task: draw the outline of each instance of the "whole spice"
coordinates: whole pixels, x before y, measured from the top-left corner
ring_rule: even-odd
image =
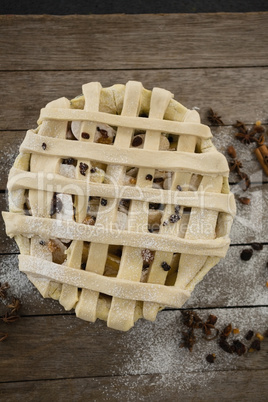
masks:
[[[243,167],[241,162],[239,160],[235,159],[229,163],[230,171],[237,171],[237,173],[240,173],[240,169]]]
[[[246,197],[239,197],[238,200],[241,204],[248,205],[250,204],[250,199]]]
[[[0,332],[0,342],[4,341],[8,336],[8,334],[6,333]]]
[[[242,251],[240,255],[241,260],[246,261],[250,260],[253,254],[253,250],[250,248],[249,248],[242,250]]]
[[[208,111],[207,116],[207,117],[211,124],[218,125],[216,126],[223,125],[224,125],[223,121],[221,120],[221,116],[219,116],[216,112],[215,113],[211,107]]]
[[[217,321],[217,317],[213,315],[209,315],[209,316],[206,322],[205,323],[201,322],[199,326],[201,329],[202,327],[203,333],[207,336],[204,338],[208,341],[210,341],[214,339],[218,336],[219,332],[219,330],[214,326]],[[214,335],[212,337],[208,337],[212,334],[212,330],[214,331]]]
[[[0,298],[5,299],[6,299],[7,295],[7,288],[8,290],[10,286],[9,285],[6,281],[5,283],[0,283]]]
[[[196,338],[194,334],[194,330],[192,328],[187,332],[182,332],[182,341],[184,341],[180,344],[180,348],[184,347],[189,349],[188,350],[191,352],[195,343],[196,343]]]
[[[229,146],[227,149],[228,155],[235,159],[236,157],[236,151],[234,147],[233,146]]]
[[[262,144],[257,148],[254,150],[255,154],[263,170],[268,177],[268,149],[266,145]]]
[[[189,310],[182,310],[181,313],[183,317],[183,324],[189,328],[200,328],[200,325],[202,322],[201,318],[200,318],[196,312]]]
[[[220,337],[223,339],[228,338],[226,337],[230,337],[229,336],[232,331],[232,325],[230,324],[228,324],[222,331],[220,334]]]
[[[7,312],[6,312],[4,316],[1,317],[1,320],[8,324],[13,322],[17,320],[18,318],[19,320],[19,316],[17,315],[13,315]]]
[[[145,178],[146,180],[151,181],[152,181],[153,177],[151,174],[147,174]]]
[[[90,170],[91,175],[92,174],[96,173],[96,168],[94,167],[93,166]]]
[[[47,146],[46,143],[43,142],[42,145],[42,149],[45,150],[46,150]]]
[[[14,297],[13,296],[12,304],[11,302],[8,306],[11,310],[10,314],[12,314],[16,312],[21,308],[21,304],[20,300]]]
[[[234,136],[244,144],[249,144],[253,142],[257,143],[258,145],[262,145],[264,142],[264,137],[262,133],[264,133],[265,129],[260,124],[256,124],[260,122],[258,122],[249,130],[243,122],[239,121],[238,121],[232,126],[238,130],[238,132]]]

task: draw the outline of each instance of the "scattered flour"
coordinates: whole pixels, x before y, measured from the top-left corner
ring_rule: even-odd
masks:
[[[215,376],[218,371],[234,370],[240,367],[250,366],[250,359],[255,359],[258,352],[244,356],[231,355],[221,350],[218,345],[216,340],[209,342],[203,339],[201,330],[196,330],[197,343],[194,345],[192,353],[187,349],[179,347],[181,340],[181,331],[188,329],[181,323],[181,313],[177,311],[164,311],[159,313],[155,324],[143,321],[138,322],[134,328],[124,335],[121,347],[128,350],[127,358],[122,363],[119,376],[114,377],[113,383],[107,388],[103,388],[103,400],[117,400],[138,401],[162,400],[167,396],[198,387],[203,389],[212,387]],[[200,317],[206,320],[209,314],[213,314],[218,317],[217,328],[221,330],[230,323],[235,328],[239,328],[241,334],[235,335],[231,334],[230,339],[239,339],[249,347],[250,342],[243,339],[248,330],[262,333],[267,329],[268,321],[268,308],[254,308],[254,315],[251,309],[218,309],[197,311]],[[205,358],[209,353],[216,353],[216,359],[213,365],[208,363]],[[143,396],[139,396],[140,389]],[[147,387],[148,392],[146,396]]]

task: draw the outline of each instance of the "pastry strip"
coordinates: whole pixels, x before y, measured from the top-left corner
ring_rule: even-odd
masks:
[[[94,322],[98,315],[98,307],[99,293],[95,291],[84,289],[82,289],[79,302],[76,307],[76,313],[78,317],[89,320]],[[108,252],[109,243],[105,244],[91,242],[86,266],[86,270],[103,275]],[[126,115],[137,114],[139,110],[140,99],[140,95],[142,87],[141,83],[129,81],[126,86],[124,102],[122,112],[122,116]],[[98,213],[95,226],[107,227],[115,221],[119,200],[113,200],[107,197],[107,205],[99,205]],[[128,128],[123,128],[119,127],[117,131],[115,141],[113,146],[130,147],[133,130]],[[106,172],[106,178],[107,180],[122,184],[125,170],[123,166],[117,165],[108,165]]]
[[[135,311],[136,301],[127,301],[121,298],[113,298],[107,322],[110,327],[117,328],[120,321],[120,327],[127,330],[134,325],[135,315]],[[123,250],[117,277],[124,279],[129,279],[134,282],[140,281],[143,264],[141,249],[127,246]],[[134,200],[131,203],[128,216],[128,230],[137,233],[144,232],[144,224],[147,232],[148,212],[148,203],[140,201]],[[150,108],[148,120],[156,118],[162,119],[172,96],[171,92],[158,88],[154,88],[152,92]],[[147,130],[145,135],[144,150],[158,151],[160,145],[161,131],[155,131]],[[150,187],[152,182],[146,180],[146,175],[150,174],[154,177],[155,169],[151,165],[150,169],[140,168],[138,172],[136,187]]]
[[[72,286],[104,293],[105,294],[129,300],[136,300],[157,302],[158,301],[162,304],[172,307],[179,308],[189,298],[190,294],[188,291],[156,284],[150,284],[138,282],[134,283],[130,280],[119,278],[112,278],[97,274],[93,272],[81,270],[54,263],[38,258],[32,256],[20,255],[19,258],[20,266],[20,270],[25,273],[42,277],[51,280],[57,281]]]
[[[119,164],[125,166],[133,166],[147,168],[152,166],[156,169],[162,170],[190,172],[205,175],[219,175],[228,176],[229,167],[224,156],[213,150],[209,152],[203,153],[172,152],[168,151],[159,151],[159,158],[155,158],[155,151],[146,149],[137,149],[135,148],[125,149],[113,146],[104,146],[103,144],[93,143],[76,142],[74,147],[73,141],[68,141],[55,138],[46,138],[46,150],[42,148],[43,139],[38,135],[30,131],[28,131],[24,140],[20,148],[20,152],[29,152],[36,154],[55,156],[65,158],[72,157],[77,159],[81,158],[87,160],[99,161],[106,164]]]
[[[30,237],[38,234],[46,238],[66,238],[76,240],[99,242],[103,244],[120,245],[129,245],[140,248],[148,248],[152,250],[158,249],[164,251],[179,253],[186,252],[201,255],[214,255],[224,258],[231,240],[227,237],[220,237],[210,240],[194,240],[178,238],[174,238],[173,236],[149,233],[136,233],[125,230],[117,230],[110,228],[96,227],[70,221],[59,221],[47,218],[34,217],[8,212],[2,212],[6,225],[7,234],[11,237],[21,234]]]
[[[179,121],[164,120],[156,118],[148,118],[118,115],[101,112],[87,112],[83,110],[75,109],[70,109],[67,114],[65,109],[60,109],[50,110],[43,108],[41,110],[40,117],[38,121],[39,124],[46,120],[65,121],[80,121],[101,122],[112,126],[136,129],[145,130],[153,130],[159,132],[180,135],[184,135],[197,136],[201,138],[207,139],[212,137],[212,135],[209,127],[202,124],[178,122]]]
[[[153,188],[135,188],[137,187],[109,184],[97,183],[67,178],[55,173],[45,172],[34,173],[15,168],[12,168],[9,175],[8,190],[13,191],[20,188],[37,189],[44,191],[49,188],[58,193],[66,193],[75,195],[82,194],[90,196],[95,196],[107,198],[142,200],[155,203],[171,204],[173,205],[178,204],[185,207],[192,207],[209,209],[227,213],[234,216],[236,209],[234,195],[231,193],[228,194],[218,193],[213,194],[199,191],[191,191],[165,190]]]

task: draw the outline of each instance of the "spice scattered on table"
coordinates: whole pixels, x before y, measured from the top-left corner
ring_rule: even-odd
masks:
[[[230,157],[231,155],[232,160],[229,163],[229,167],[231,172],[236,172],[240,178],[244,183],[244,187],[243,190],[245,191],[249,188],[251,183],[250,180],[249,176],[244,172],[240,169],[244,167],[243,166],[242,162],[238,159],[236,157],[237,154],[235,149],[232,145],[227,148],[227,152]],[[245,198],[242,197],[242,203],[246,203]]]
[[[12,295],[12,300],[6,306],[7,309],[4,314],[0,317],[0,321],[5,324],[10,324],[18,320],[20,317],[18,314],[18,310],[20,309],[22,305],[19,299],[18,299],[13,296]],[[9,296],[7,291],[10,287],[8,283],[6,282],[2,284],[0,282],[0,296],[2,300],[2,304]],[[0,331],[0,342],[4,341],[8,337],[8,333]]]
[[[223,121],[221,120],[221,116],[220,116],[211,108],[210,107],[207,113],[207,117],[211,124],[219,126],[222,125],[224,125]]]
[[[250,204],[250,199],[246,197],[238,197],[238,200],[241,204],[248,205]]]
[[[249,129],[248,130],[244,122],[238,121],[232,126],[238,130],[235,136],[238,140],[245,144],[249,145],[250,143],[254,142],[258,145],[262,145],[263,144],[265,139],[264,136],[265,128],[262,126],[260,121],[258,121]]]
[[[182,321],[185,326],[188,327],[188,332],[182,331],[182,343],[178,346],[186,348],[191,352],[198,339],[195,330],[201,329],[206,335],[210,335],[212,330],[215,332],[215,336],[209,340],[217,339],[218,346],[225,352],[231,354],[235,354],[240,357],[248,352],[260,351],[261,347],[261,343],[265,337],[268,337],[268,329],[263,335],[257,332],[254,338],[254,332],[249,329],[243,338],[251,343],[247,345],[240,339],[235,337],[240,334],[239,328],[233,328],[231,322],[220,331],[214,326],[217,322],[217,317],[214,315],[209,315],[207,320],[203,321],[196,312],[187,310],[185,311],[181,311],[182,315]],[[206,356],[207,363],[214,363],[216,357],[216,353],[211,353]]]

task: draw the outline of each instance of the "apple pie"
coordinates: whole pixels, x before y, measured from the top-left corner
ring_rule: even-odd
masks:
[[[145,89],[140,82],[130,81],[125,85],[117,84],[107,88],[95,81],[82,86],[83,94],[70,101],[64,97],[49,103],[41,110],[37,128],[28,131],[20,147],[20,152],[10,172],[8,181],[9,201],[9,212],[3,212],[7,234],[15,239],[20,249],[19,267],[44,297],[56,298],[66,310],[75,309],[76,317],[93,322],[98,318],[106,321],[109,327],[124,331],[129,330],[139,318],[155,321],[158,311],[166,307],[181,308],[190,295],[195,286],[213,266],[226,255],[230,241],[229,235],[235,211],[234,195],[229,192],[228,180],[229,168],[225,157],[217,151],[211,141],[212,135],[208,126],[201,124],[197,111],[189,110],[173,99],[172,93],[162,88]]]

